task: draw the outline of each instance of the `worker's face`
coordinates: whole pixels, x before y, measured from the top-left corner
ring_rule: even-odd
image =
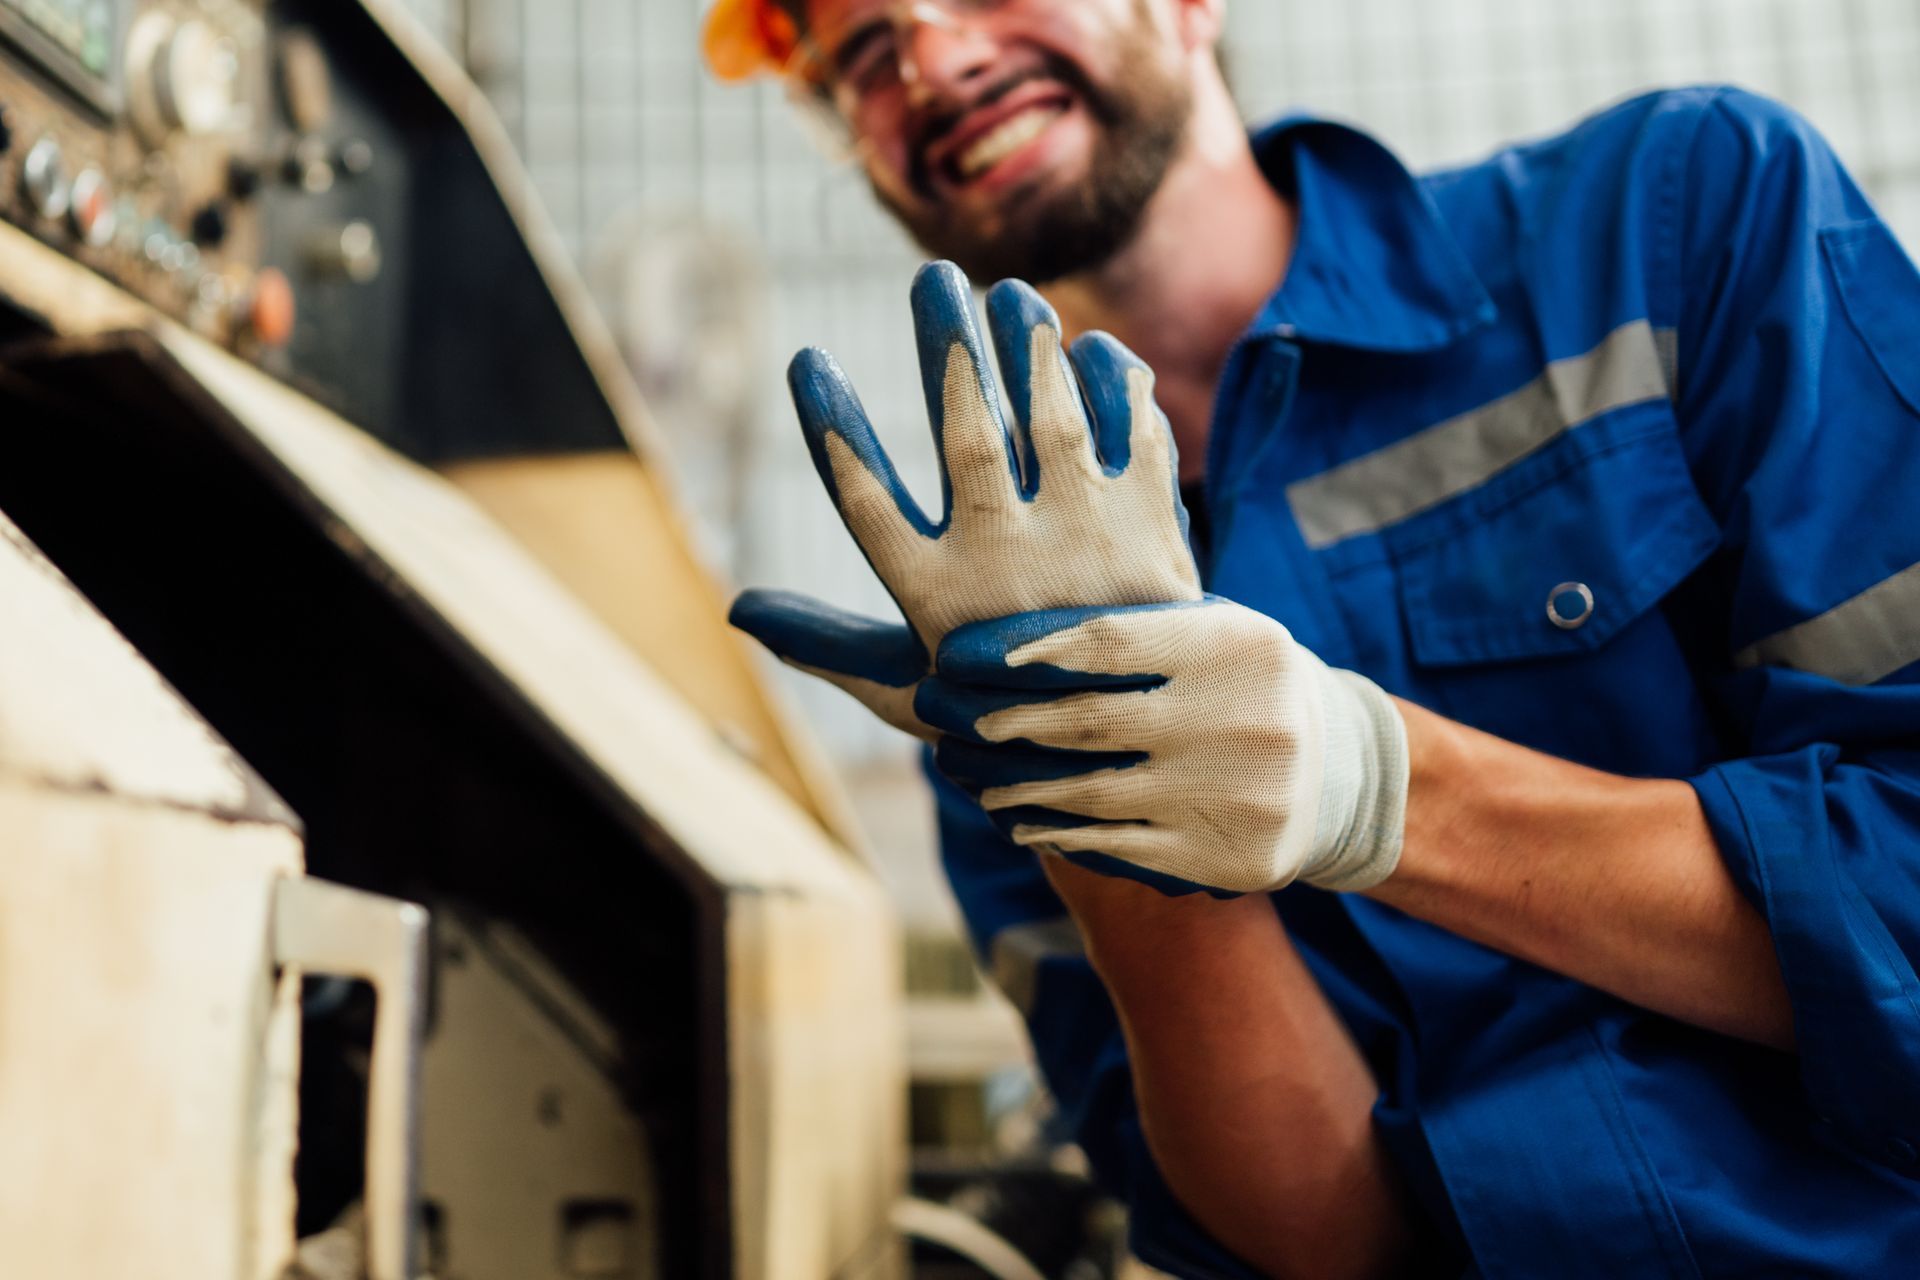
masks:
[[[1043,283],[1096,266],[1127,243],[1180,146],[1192,109],[1186,50],[1175,29],[1173,0],[955,0],[917,5],[868,0],[812,0],[809,14],[829,90],[852,135],[876,193],[927,250],[953,259],[978,280],[1012,276]]]

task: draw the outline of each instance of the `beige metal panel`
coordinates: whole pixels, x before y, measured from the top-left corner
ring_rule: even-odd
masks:
[[[253,1280],[276,1275],[292,1254],[298,977],[277,974],[269,947],[275,883],[301,871],[301,843],[283,806],[2,515],[0,519],[0,1274],[25,1280]]]
[[[714,580],[694,559],[668,495],[662,491],[652,470],[631,453],[613,452],[464,462],[442,472],[519,539],[536,558],[718,728],[721,735],[810,811],[847,847],[860,847],[859,829],[844,790],[802,730],[783,710],[774,689],[758,674],[748,642],[725,622],[726,601]]]
[[[812,1280],[848,1274],[898,1276],[904,1260],[886,1224],[905,1183],[905,1037],[899,1013],[902,998],[899,943],[877,883],[851,877],[837,889],[819,887],[805,898],[777,894],[741,895],[730,900],[728,947],[729,1032],[736,1104],[733,1140],[737,1229],[735,1274],[745,1280]]]
[[[579,1277],[663,1280],[652,1246],[659,1236],[658,1201],[646,1134],[612,1078],[618,1052],[615,1035],[535,950],[502,927],[474,926],[442,912],[436,920],[436,1017],[424,1060],[424,1087],[435,1103],[425,1118],[422,1192],[431,1212],[427,1264],[435,1274],[471,1280],[575,1280]]]
[[[11,224],[0,223],[0,294],[22,310],[37,316],[57,332],[80,335],[141,326],[159,318],[159,312]]]
[[[0,1274],[28,1280],[258,1280],[275,1276],[292,1254],[295,1075],[298,1063],[297,976],[276,974],[269,952],[273,882],[300,869],[299,839],[288,829],[0,778]]]

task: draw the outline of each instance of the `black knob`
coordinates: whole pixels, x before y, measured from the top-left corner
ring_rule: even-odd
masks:
[[[218,246],[226,239],[229,229],[228,213],[221,202],[209,202],[196,212],[191,219],[190,228],[192,239],[203,248],[213,248]]]
[[[230,193],[237,199],[244,200],[252,198],[260,189],[263,179],[259,165],[249,158],[238,156],[229,157],[227,182]]]

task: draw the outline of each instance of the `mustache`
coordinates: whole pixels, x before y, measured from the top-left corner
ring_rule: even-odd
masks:
[[[926,156],[934,145],[949,135],[968,114],[994,104],[1020,88],[1037,81],[1054,81],[1065,85],[1084,103],[1097,121],[1111,123],[1111,106],[1105,97],[1077,67],[1063,59],[1050,56],[1039,66],[1008,73],[963,103],[942,105],[930,110],[912,126],[909,177],[915,188],[924,194],[932,190]]]

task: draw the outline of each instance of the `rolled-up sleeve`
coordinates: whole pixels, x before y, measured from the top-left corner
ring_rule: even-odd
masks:
[[[1704,113],[1692,149],[1683,237],[1678,365],[1680,423],[1697,484],[1722,526],[1722,543],[1685,606],[1704,619],[1702,661],[1733,755],[1692,780],[1729,868],[1769,924],[1794,1011],[1801,1077],[1826,1136],[1855,1155],[1909,1176],[1920,1174],[1920,686],[1920,275],[1816,132],[1788,109],[1731,91]]]

